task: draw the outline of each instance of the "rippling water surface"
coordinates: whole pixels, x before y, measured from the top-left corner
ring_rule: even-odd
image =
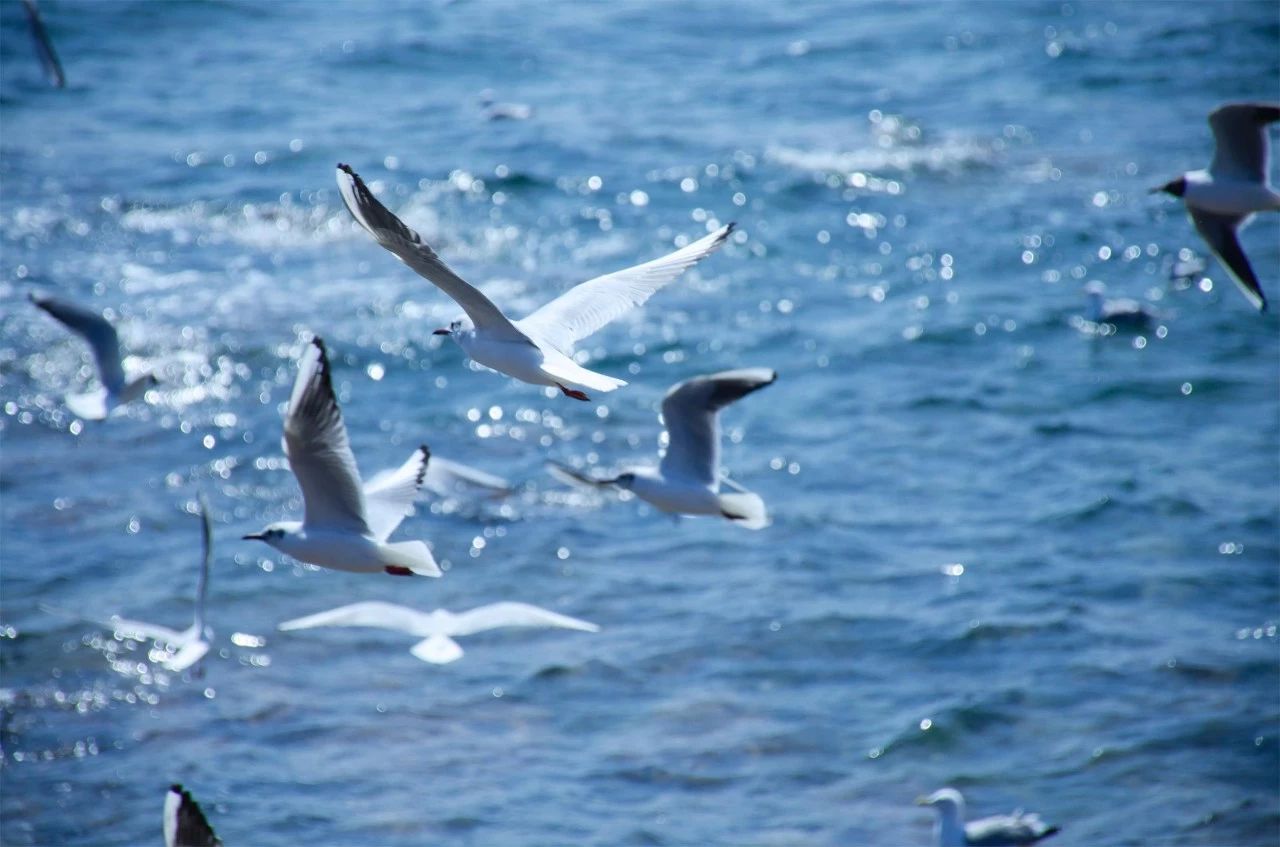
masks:
[[[1280,570],[1280,319],[1251,312],[1173,201],[1145,192],[1211,156],[1206,112],[1225,99],[1277,97],[1280,31],[1274,3],[670,4],[45,3],[41,6],[70,81],[60,92],[44,83],[19,3],[0,3],[0,508],[2,537],[0,841],[14,846],[159,844],[163,789],[178,780],[196,792],[227,844],[931,844],[931,816],[911,799],[946,783],[962,788],[977,814],[1026,806],[1063,825],[1058,845],[1268,845],[1280,836]],[[398,534],[428,539],[449,571],[442,580],[406,581],[305,568],[239,536],[301,508],[279,446],[280,412],[310,334],[327,339],[355,451],[366,472],[400,463],[418,443],[516,482],[506,501],[464,496],[424,501]],[[517,315],[582,279],[654,257],[731,219],[741,230],[723,251],[583,346],[593,366],[632,385],[583,405],[469,366],[457,348],[429,334],[458,310],[353,227],[332,181],[335,162],[350,162],[452,265]],[[695,374],[750,364],[777,368],[778,383],[725,412],[727,467],[773,506],[774,526],[756,534],[709,519],[674,522],[637,502],[567,490],[543,472],[549,457],[602,473],[657,453],[657,406],[668,385]],[[501,631],[470,637],[462,661],[440,668],[417,662],[405,636],[361,629],[276,633],[277,622],[362,598],[459,609],[510,598],[599,622],[602,633]],[[37,289],[111,310],[134,366],[156,369],[164,385],[102,426],[75,422],[60,397],[92,382],[83,345],[24,300]],[[220,640],[198,675],[173,676],[99,626],[40,608],[179,624],[188,620],[198,552],[197,492],[207,493],[217,524],[210,618]],[[1073,325],[1090,279],[1160,310],[1159,327],[1141,336],[1086,337]],[[1274,214],[1245,231],[1244,243],[1273,299],[1280,297],[1280,239]],[[489,120],[482,92],[533,109],[528,120]]]

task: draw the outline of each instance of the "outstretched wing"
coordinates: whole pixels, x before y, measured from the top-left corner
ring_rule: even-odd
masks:
[[[668,392],[662,404],[662,413],[669,438],[666,452],[661,461],[660,469],[664,477],[681,479],[705,485],[715,484],[719,479],[719,434],[718,411],[731,403],[774,382],[777,376],[775,370],[764,368],[747,368],[698,377],[679,383]]]
[[[166,847],[222,847],[222,843],[208,822],[199,806],[191,795],[179,784],[175,784],[170,787],[165,799],[163,817],[163,830]]]
[[[1266,132],[1267,125],[1280,119],[1280,104],[1256,103],[1234,103],[1222,106],[1210,113],[1208,119],[1215,138],[1215,153],[1209,169],[1210,174],[1217,179],[1226,178],[1261,182],[1265,182],[1269,144]]]
[[[657,291],[674,280],[687,269],[717,250],[736,226],[733,222],[711,234],[661,258],[584,282],[515,323],[517,327],[530,336],[546,342],[567,355],[571,355],[574,344],[648,299]]]
[[[298,373],[284,421],[284,446],[291,468],[301,487],[304,499],[306,524],[346,529],[362,535],[369,532],[358,471],[331,381],[330,367],[325,346],[321,338],[314,338],[300,360]]]
[[[29,297],[32,303],[84,338],[91,348],[103,386],[112,393],[120,392],[125,387],[125,376],[121,362],[117,330],[98,313],[64,300],[32,293]]]
[[[383,542],[398,527],[411,507],[423,483],[428,470],[430,454],[427,445],[421,445],[403,465],[396,469],[381,472],[373,477],[364,487],[365,506],[367,523],[375,539]]]
[[[395,604],[377,601],[363,601],[283,622],[276,628],[282,631],[328,626],[371,627],[405,632],[416,635],[426,635],[430,633],[424,628],[431,617],[416,610]]]
[[[338,164],[337,180],[341,195],[348,210],[358,223],[372,235],[378,243],[419,274],[442,290],[461,306],[475,326],[500,339],[528,343],[529,339],[482,293],[460,277],[442,261],[432,248],[422,241],[421,237],[377,200],[359,176],[348,165]]]
[[[1265,311],[1267,306],[1265,295],[1247,257],[1239,243],[1238,231],[1246,216],[1229,216],[1219,215],[1192,207],[1188,207],[1188,212],[1197,230],[1220,260],[1247,299],[1260,311]]]
[[[505,627],[553,627],[595,632],[600,629],[597,625],[532,605],[519,602],[499,602],[451,615],[448,635],[463,636],[490,629]]]
[[[467,485],[488,490],[492,496],[504,496],[513,490],[510,482],[500,477],[461,463],[434,456],[431,461],[422,485],[436,496],[448,496],[460,485]]]

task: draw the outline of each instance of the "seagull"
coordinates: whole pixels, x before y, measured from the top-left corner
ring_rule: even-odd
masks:
[[[552,474],[565,480],[600,487],[616,486],[628,490],[662,511],[671,514],[722,516],[749,529],[761,529],[769,525],[767,510],[761,498],[721,475],[719,465],[720,444],[718,412],[736,400],[775,382],[777,375],[773,369],[747,368],[696,377],[677,384],[668,391],[662,403],[662,418],[667,427],[668,446],[658,468],[633,468],[610,479],[593,479],[554,462],[547,465]],[[721,493],[721,483],[733,489],[731,493]]]
[[[435,664],[450,663],[460,658],[464,651],[453,638],[500,627],[556,627],[591,632],[600,631],[597,625],[528,604],[516,602],[498,602],[455,614],[441,608],[427,614],[401,605],[367,600],[284,622],[278,625],[278,630],[285,631],[322,626],[360,626],[396,630],[424,639],[412,647],[410,652],[422,661]]]
[[[1258,280],[1238,240],[1238,231],[1249,222],[1255,212],[1280,209],[1280,197],[1267,182],[1268,152],[1266,126],[1280,119],[1280,104],[1260,103],[1228,103],[1211,112],[1208,119],[1215,138],[1215,155],[1208,169],[1188,172],[1152,191],[1181,197],[1197,230],[1228,271],[1248,300],[1260,311],[1266,311],[1266,299]]]
[[[1155,316],[1147,307],[1135,300],[1127,298],[1105,299],[1106,285],[1097,280],[1088,282],[1084,290],[1087,297],[1087,307],[1086,320],[1095,325],[1108,324],[1119,329],[1131,329],[1136,330],[1148,328]]]
[[[687,269],[717,250],[736,226],[732,223],[664,257],[582,283],[520,320],[512,321],[479,290],[454,273],[424,241],[375,198],[363,181],[348,165],[338,164],[337,180],[344,203],[354,218],[383,247],[455,300],[467,315],[433,334],[449,336],[476,362],[528,383],[559,388],[565,395],[583,401],[589,400],[586,390],[610,392],[628,383],[581,367],[573,359],[574,344],[645,301]]]
[[[112,629],[116,637],[137,641],[152,641],[164,647],[169,654],[160,664],[171,672],[180,673],[196,664],[210,649],[213,633],[206,623],[205,613],[209,573],[212,557],[212,526],[207,501],[201,493],[199,499],[202,528],[202,556],[198,575],[193,624],[186,629],[179,631],[163,626],[124,618],[117,615],[96,623]],[[80,617],[57,608],[41,604],[44,610],[55,614]]]
[[[163,815],[163,827],[165,847],[222,847],[222,843],[208,822],[198,804],[188,791],[180,784],[172,784],[166,794]]]
[[[485,489],[491,497],[504,497],[513,491],[511,483],[502,478],[459,462],[433,456],[430,461],[422,484],[423,489],[438,497],[447,497],[466,487]]]
[[[330,367],[324,342],[319,337],[312,339],[302,357],[284,421],[283,447],[304,495],[304,521],[280,521],[242,538],[262,541],[295,559],[338,570],[438,577],[442,574],[424,541],[389,542],[385,541],[407,514],[423,482],[430,454],[426,445],[420,446],[403,466],[375,475],[363,488],[331,381]]]
[[[98,313],[72,303],[52,297],[30,293],[30,301],[87,341],[94,356],[102,387],[92,392],[66,395],[64,400],[72,413],[85,420],[103,420],[117,407],[143,396],[147,390],[157,385],[160,381],[154,375],[147,373],[126,382],[120,354],[118,336],[114,327]]]
[[[57,88],[65,87],[66,81],[64,72],[35,0],[22,0],[27,15],[38,56],[51,84]]]
[[[943,788],[930,795],[917,798],[917,805],[934,806],[939,812],[935,830],[939,847],[1022,847],[1033,844],[1058,832],[1060,827],[1045,825],[1037,814],[1024,814],[1020,809],[1009,815],[992,816],[967,823],[964,822],[964,800],[960,792],[952,788]]]
[[[511,120],[520,121],[529,119],[533,114],[533,108],[527,104],[516,102],[498,102],[495,98],[495,93],[493,89],[485,89],[480,92],[479,101],[485,118],[490,121]]]

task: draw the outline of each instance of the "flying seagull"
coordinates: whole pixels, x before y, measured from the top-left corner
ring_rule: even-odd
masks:
[[[1215,138],[1215,153],[1208,169],[1189,172],[1151,191],[1181,197],[1196,228],[1251,303],[1260,311],[1266,311],[1266,299],[1256,275],[1238,240],[1238,231],[1249,222],[1255,212],[1280,209],[1280,197],[1267,182],[1268,148],[1267,126],[1280,119],[1280,104],[1260,103],[1229,103],[1211,112],[1208,119]]]
[[[363,181],[348,165],[338,164],[337,180],[344,203],[354,218],[382,246],[455,300],[466,314],[434,334],[450,336],[474,361],[527,383],[557,387],[566,395],[579,400],[589,400],[586,390],[613,391],[627,382],[583,368],[573,360],[574,344],[640,304],[687,269],[718,249],[735,227],[733,223],[666,256],[580,284],[521,320],[512,321],[481,292],[453,272],[424,241],[374,197]]]
[[[222,843],[208,822],[198,804],[188,791],[180,784],[172,784],[166,794],[163,813],[163,827],[165,847],[222,847]]]
[[[696,377],[677,384],[669,390],[662,403],[662,417],[668,432],[668,446],[658,468],[634,468],[609,479],[594,479],[554,463],[547,465],[553,474],[568,481],[602,487],[615,486],[631,491],[663,512],[674,514],[721,516],[750,529],[762,529],[770,523],[763,499],[721,475],[719,466],[720,454],[719,411],[735,401],[774,382],[777,372],[764,368],[747,368]],[[733,489],[729,494],[721,491],[721,483]]]
[[[998,815],[964,823],[964,800],[960,792],[952,788],[943,788],[930,795],[917,798],[917,805],[932,806],[939,812],[935,828],[938,847],[1022,847],[1033,844],[1058,832],[1060,827],[1046,825],[1037,814],[1025,814],[1020,809],[1009,815]]]
[[[283,448],[304,496],[304,521],[279,521],[243,538],[247,540],[260,540],[296,559],[329,568],[357,572],[384,572],[395,575],[420,575],[437,577],[442,574],[424,541],[390,542],[386,540],[407,514],[423,482],[430,454],[426,445],[420,446],[402,467],[378,474],[363,487],[331,381],[329,362],[323,340],[314,337],[303,355],[284,421]]]
[[[445,664],[459,659],[464,651],[453,638],[502,627],[554,627],[596,632],[600,629],[597,625],[524,603],[502,602],[487,605],[456,614],[443,609],[426,613],[404,606],[368,600],[280,623],[278,629],[284,631],[324,626],[348,626],[371,627],[400,631],[424,639],[411,648],[410,652],[423,661],[436,664]]]
[[[32,303],[43,310],[71,330],[84,338],[93,353],[102,387],[87,393],[65,395],[65,402],[72,413],[85,420],[104,420],[114,408],[143,396],[147,390],[157,385],[160,381],[153,375],[147,372],[127,382],[122,365],[117,330],[98,313],[61,299],[32,293],[28,295]]]

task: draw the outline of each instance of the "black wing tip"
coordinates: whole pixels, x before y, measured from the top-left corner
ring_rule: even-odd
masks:
[[[732,221],[725,225],[720,241],[722,241],[730,235],[737,227],[737,221]]]
[[[187,794],[181,783],[174,783],[169,786],[169,791],[185,795]]]
[[[1060,832],[1061,831],[1061,827],[1057,825],[1052,825],[1040,836],[1040,840],[1045,839]]]
[[[418,446],[418,451],[421,455],[421,461],[415,477],[415,486],[420,488],[424,481],[428,466],[431,454],[429,448],[425,443]]]
[[[347,164],[339,162],[336,166],[338,170],[354,178],[358,178],[358,176],[351,167]]]

